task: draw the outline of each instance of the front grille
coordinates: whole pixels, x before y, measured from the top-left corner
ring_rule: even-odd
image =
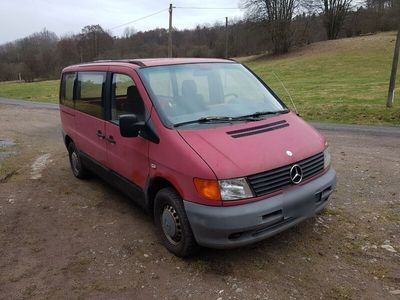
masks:
[[[293,184],[290,177],[290,170],[292,166],[296,164],[300,166],[303,172],[303,181],[323,171],[324,167],[324,156],[323,152],[322,152],[315,155],[305,159],[292,164],[281,167],[268,171],[248,176],[247,179],[256,196],[260,196],[277,191],[285,187]]]

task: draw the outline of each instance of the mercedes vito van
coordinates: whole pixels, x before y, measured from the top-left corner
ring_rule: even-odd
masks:
[[[214,59],[174,59],[100,61],[67,67],[62,72],[60,91],[60,110],[64,140],[68,153],[73,174],[78,178],[84,178],[90,172],[95,173],[125,193],[152,214],[161,239],[167,249],[178,256],[191,255],[198,245],[219,248],[237,247],[262,240],[295,225],[323,209],[336,184],[336,173],[330,165],[330,156],[325,138],[288,108],[266,84],[245,66],[230,60]]]

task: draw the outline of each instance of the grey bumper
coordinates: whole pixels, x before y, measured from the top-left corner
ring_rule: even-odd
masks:
[[[196,240],[200,245],[215,248],[228,248],[246,245],[259,241],[285,230],[299,223],[323,209],[327,204],[330,195],[336,185],[336,173],[331,167],[330,170],[318,178],[302,186],[296,186],[278,195],[252,203],[235,206],[225,207],[215,207],[197,204],[189,201],[184,201],[185,209]]]

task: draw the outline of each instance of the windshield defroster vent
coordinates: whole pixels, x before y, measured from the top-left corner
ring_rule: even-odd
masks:
[[[263,125],[242,129],[232,131],[228,131],[227,134],[235,138],[245,137],[246,136],[258,134],[283,128],[289,126],[289,123],[286,122],[286,120],[283,120],[279,121]]]

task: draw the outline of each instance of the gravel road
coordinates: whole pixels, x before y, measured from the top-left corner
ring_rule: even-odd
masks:
[[[159,242],[151,218],[120,193],[96,177],[83,181],[74,178],[70,170],[66,151],[62,143],[58,110],[22,105],[0,105],[0,140],[8,140],[3,147],[0,141],[0,153],[13,153],[0,157],[0,299],[42,298],[103,299],[331,299],[400,299],[400,135],[396,129],[362,128],[358,130],[350,126],[322,128],[330,143],[334,166],[338,173],[338,189],[334,192],[330,205],[321,214],[285,232],[255,245],[231,250],[219,250],[203,249],[197,256],[187,259],[180,259],[170,254]]]

